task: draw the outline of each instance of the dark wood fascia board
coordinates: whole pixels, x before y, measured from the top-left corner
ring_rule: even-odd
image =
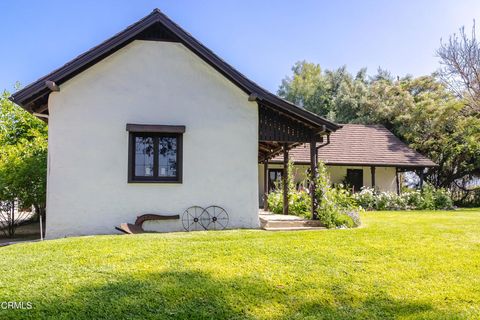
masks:
[[[367,166],[384,167],[388,167],[409,168],[421,168],[436,167],[439,165],[430,165],[410,164],[398,164],[392,163],[388,164],[378,163],[337,163],[325,162],[326,165],[337,166]]]
[[[139,21],[131,25],[122,31],[98,45],[78,56],[61,67],[15,93],[11,96],[11,100],[18,104],[22,105],[27,104],[39,95],[49,93],[50,91],[45,84],[46,81],[53,81],[58,84],[62,83],[119,49],[134,40],[134,36],[154,24],[158,20],[153,12]],[[28,97],[33,96],[33,99]]]
[[[17,92],[13,94],[10,98],[13,102],[29,110],[28,104],[36,99],[40,96],[48,95],[51,91],[45,86],[45,81],[53,81],[58,85],[60,85],[72,77],[83,71],[134,40],[136,36],[149,27],[156,23],[160,23],[187,47],[238,87],[248,95],[254,93],[258,95],[257,101],[264,101],[299,118],[313,126],[325,125],[329,131],[335,131],[342,127],[293,104],[265,90],[242,74],[216,55],[192,36],[171,20],[156,8],[152,13],[127,28],[109,39],[88,51],[80,55],[68,63]]]
[[[160,125],[138,124],[127,124],[126,127],[126,131],[140,133],[185,133],[186,129],[186,127],[182,125]]]
[[[338,163],[324,162],[325,165],[330,166],[334,166],[367,167],[392,167],[397,168],[412,169],[431,168],[438,167],[438,165],[420,165],[414,164],[410,165],[402,164],[386,164],[364,163]],[[308,165],[311,163],[307,161],[294,161],[293,164],[296,165]],[[281,164],[284,162],[280,160],[276,160],[274,161],[269,161],[269,164]]]

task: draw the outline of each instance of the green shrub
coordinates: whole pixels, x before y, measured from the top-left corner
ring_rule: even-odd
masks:
[[[336,221],[336,225],[340,227],[352,228],[355,227],[355,224],[353,220],[348,214],[340,213],[337,218]]]
[[[311,199],[308,193],[304,191],[294,191],[289,193],[289,214],[294,215],[310,218],[311,216]],[[272,212],[276,214],[283,214],[283,192],[277,188],[276,190],[268,194],[267,202],[268,204],[268,209]]]
[[[319,161],[318,165],[317,188],[315,196],[317,197],[318,205],[318,218],[327,228],[340,227],[354,227],[360,225],[360,221],[358,212],[362,209],[357,204],[355,200],[350,193],[341,186],[333,187],[331,185],[328,172],[324,163]]]
[[[416,209],[421,207],[423,202],[422,193],[418,190],[410,190],[412,191],[407,191],[403,192],[401,196],[405,199],[407,204],[407,208],[405,209]]]
[[[351,226],[356,227],[361,225],[360,214],[361,208],[357,207],[357,210],[355,210],[349,211],[345,214],[349,216],[353,224],[353,225]]]
[[[290,194],[289,203],[289,211],[293,214],[298,216],[302,216],[307,218],[311,218],[311,198],[309,194],[305,191],[296,191]]]
[[[422,200],[419,207],[416,209],[427,210],[434,210],[435,208],[435,189],[429,185],[425,185],[423,188],[421,192],[422,196],[421,198]]]
[[[267,199],[268,207],[269,211],[270,211],[276,214],[282,214],[283,212],[283,195],[281,191],[277,190],[274,191],[268,194]]]
[[[306,191],[302,191],[296,190],[294,180],[294,170],[293,165],[290,161],[288,164],[288,173],[287,180],[289,200],[289,214],[294,215],[310,218],[311,216],[311,197]],[[283,214],[283,192],[282,183],[276,183],[275,190],[268,194],[267,201],[269,210],[276,214]]]
[[[453,201],[451,197],[449,192],[444,189],[440,188],[435,190],[434,194],[435,202],[435,208],[438,209],[452,209],[453,207]]]
[[[320,162],[318,166],[317,191],[315,195],[319,204],[317,213],[320,221],[328,228],[341,227],[355,227],[360,225],[360,220],[359,211],[362,210],[357,204],[355,200],[349,192],[341,186],[335,187],[331,186],[328,173],[324,164]],[[305,191],[296,190],[293,180],[293,166],[289,162],[289,174],[287,178],[289,201],[289,214],[300,216],[311,219],[311,196]],[[269,210],[274,213],[279,214],[283,214],[283,195],[281,183],[278,183],[274,191],[269,194],[267,200]]]

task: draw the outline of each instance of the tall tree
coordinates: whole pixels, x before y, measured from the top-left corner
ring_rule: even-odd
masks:
[[[350,109],[355,109],[356,107],[349,104],[354,102],[349,95],[351,94],[355,96],[365,93],[362,86],[366,84],[366,69],[362,69],[355,78],[348,72],[345,65],[335,70],[327,70],[323,71],[319,65],[303,61],[298,61],[292,68],[292,76],[288,76],[283,79],[278,91],[278,95],[312,112],[323,116],[334,121],[338,121],[337,111],[341,113],[339,117],[341,122],[347,122],[351,117],[347,115],[344,108],[338,108],[337,103],[344,105],[347,104]],[[340,101],[336,100],[340,95]]]
[[[295,63],[292,69],[293,76],[284,78],[278,91],[278,95],[308,110],[317,114],[327,115],[330,112],[332,95],[330,85],[324,76],[320,65],[306,62],[307,61],[300,61]]]
[[[0,202],[7,203],[17,202],[23,207],[27,207],[34,206],[38,212],[43,213],[45,208],[46,198],[47,143],[47,127],[45,123],[30,114],[10,101],[8,92],[4,92],[0,97]],[[16,221],[10,221],[11,225]]]
[[[447,85],[432,76],[414,78],[410,76],[394,79],[389,72],[383,69],[378,69],[377,74],[367,79],[364,68],[354,77],[344,68],[321,72],[319,66],[302,61],[301,66],[316,66],[315,77],[304,76],[304,68],[294,68],[294,77],[284,79],[279,93],[289,100],[291,92],[295,92],[295,102],[302,101],[319,104],[319,100],[304,98],[305,91],[310,94],[320,91],[314,87],[320,82],[323,91],[331,95],[322,100],[328,102],[328,106],[308,106],[310,110],[340,123],[382,124],[412,147],[439,164],[438,168],[429,172],[427,179],[436,186],[450,187],[460,179],[467,181],[475,176],[480,176],[480,120],[465,102],[450,91]],[[298,88],[308,88],[308,90],[298,90]],[[298,78],[302,81],[291,81]]]
[[[475,25],[475,21],[470,35],[467,35],[464,27],[460,28],[459,34],[454,34],[450,36],[447,42],[441,42],[441,46],[437,51],[442,67],[439,72],[440,76],[459,97],[463,97],[467,102],[472,111],[476,113],[480,113],[480,41],[476,38]]]
[[[404,81],[400,84],[414,102],[410,104],[405,104],[394,120],[394,129],[397,134],[412,147],[421,153],[428,156],[440,166],[431,172],[428,178],[434,185],[449,188],[459,179],[466,177],[480,176],[480,125],[480,119],[470,115],[465,110],[469,108],[462,100],[458,99],[447,89],[445,85],[429,75]]]

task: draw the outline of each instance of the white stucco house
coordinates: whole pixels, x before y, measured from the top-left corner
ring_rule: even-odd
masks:
[[[152,13],[114,36],[14,94],[11,100],[48,122],[49,134],[46,238],[79,235],[115,233],[114,227],[123,222],[134,221],[136,216],[143,214],[182,214],[188,207],[218,205],[229,213],[228,228],[255,228],[259,227],[258,212],[258,162],[271,157],[285,146],[291,147],[310,141],[319,141],[323,135],[337,130],[340,126],[315,115],[266,91],[234,69],[156,9]],[[183,230],[181,220],[151,222],[147,228],[159,231]]]
[[[229,215],[228,228],[255,228],[259,226],[258,209],[261,204],[263,178],[270,162],[278,161],[277,155],[299,148],[308,150],[311,173],[315,172],[318,154],[317,146],[324,144],[341,126],[307,111],[270,93],[245,77],[156,9],[152,13],[100,44],[14,94],[11,100],[49,123],[46,238],[54,238],[67,236],[113,233],[120,223],[134,221],[137,216],[144,214],[179,215],[178,219],[149,222],[145,228],[152,231],[183,231],[181,216],[191,206],[221,206]],[[312,193],[317,186],[310,184]]]

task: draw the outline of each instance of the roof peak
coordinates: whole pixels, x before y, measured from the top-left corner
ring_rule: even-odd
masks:
[[[231,66],[175,23],[156,7],[151,13],[110,38],[45,76],[13,94],[11,100],[32,112],[48,112],[48,96],[50,91],[44,82],[52,81],[60,85],[110,55],[135,39],[141,39],[145,37],[149,40],[168,40],[182,43],[190,50],[209,64],[243,91],[249,95],[254,93],[259,97],[258,102],[266,103],[279,110],[295,117],[309,126],[316,128],[326,127],[328,131],[334,131],[340,128],[337,124],[301,108],[290,102],[284,100],[264,89]]]

